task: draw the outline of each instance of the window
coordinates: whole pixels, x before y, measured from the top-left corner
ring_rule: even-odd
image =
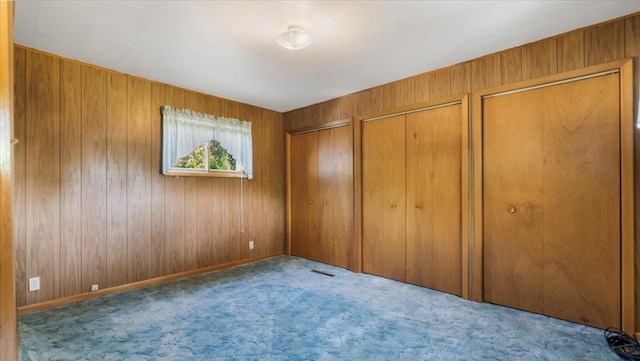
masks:
[[[252,152],[251,123],[230,118],[217,117],[198,113],[184,109],[176,109],[166,105],[162,107],[163,137],[162,172],[166,175],[187,176],[191,175],[208,176],[241,177],[252,178]]]
[[[189,169],[202,170],[206,169],[213,170],[236,170],[236,162],[232,155],[215,140],[211,140],[199,146],[192,152],[188,155],[178,159],[178,161],[174,164],[174,168],[183,169]]]

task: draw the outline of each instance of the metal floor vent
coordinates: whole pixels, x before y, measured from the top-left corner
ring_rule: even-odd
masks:
[[[332,277],[334,277],[334,275],[332,274],[317,270],[313,269],[311,271],[315,273],[316,273],[327,276]]]

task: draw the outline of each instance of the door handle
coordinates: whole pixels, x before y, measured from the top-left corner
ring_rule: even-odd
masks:
[[[508,206],[507,212],[512,214],[515,213],[516,213],[516,208],[514,206],[510,206],[509,208]]]

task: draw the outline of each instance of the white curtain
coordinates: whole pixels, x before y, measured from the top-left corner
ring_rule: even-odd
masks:
[[[241,121],[237,119],[220,117],[195,112],[185,109],[178,109],[165,105],[162,109],[163,133],[163,147],[162,170],[164,174],[171,169],[178,159],[189,154],[197,147],[210,140],[215,140],[231,154],[236,161],[236,170],[240,170],[246,173],[248,179],[252,179],[252,151],[251,122]]]

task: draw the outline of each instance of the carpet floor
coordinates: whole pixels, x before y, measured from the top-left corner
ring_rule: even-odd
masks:
[[[601,330],[552,318],[485,303],[475,303],[447,294],[370,275],[353,273],[346,270],[294,257],[282,256],[181,280],[19,316],[20,360],[368,360],[619,360],[608,347]],[[317,270],[335,275],[331,277],[310,270]]]

